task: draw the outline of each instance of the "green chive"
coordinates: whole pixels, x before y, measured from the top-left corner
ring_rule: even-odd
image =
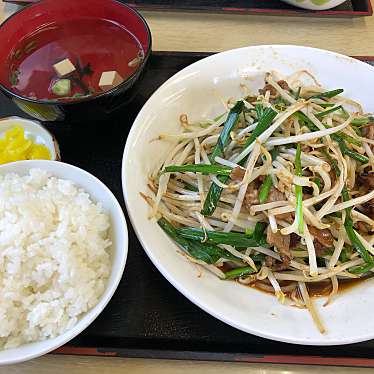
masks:
[[[370,119],[366,117],[364,118],[356,118],[351,121],[351,125],[358,126],[365,125],[369,123],[370,121]]]
[[[251,236],[252,238],[254,231],[254,229],[248,228],[245,229],[245,233],[247,236]]]
[[[225,122],[224,126],[217,143],[210,157],[211,163],[215,165],[215,157],[224,155],[223,154],[226,146],[229,139],[230,134],[237,124],[239,120],[240,116],[244,109],[244,105],[243,101],[238,101],[235,106],[231,109]],[[204,216],[211,216],[214,212],[216,208],[223,189],[214,183],[212,183],[208,192],[206,199],[205,199],[203,208],[201,212]],[[221,175],[217,177],[222,183],[227,183],[229,176],[223,176]]]
[[[296,117],[305,125],[312,131],[317,131],[319,130],[309,118],[303,113],[299,111],[292,114]]]
[[[228,176],[232,173],[232,168],[227,166],[220,165],[202,164],[187,164],[183,165],[170,165],[166,167],[163,171],[163,173],[186,172],[201,173],[205,175],[211,174],[224,175]]]
[[[337,106],[315,114],[316,117],[320,119],[321,118],[325,117],[325,116],[334,112],[341,109],[343,107],[340,105],[338,106]]]
[[[358,140],[344,133],[341,132],[337,134],[339,136],[346,141],[351,144],[353,144],[357,146],[361,146],[362,145],[361,141]]]
[[[267,199],[272,186],[272,180],[271,175],[267,175],[260,189],[259,194],[259,201],[261,204],[265,202]]]
[[[328,91],[314,95],[308,98],[311,99],[315,99],[332,98],[338,95],[339,95],[345,91],[342,89],[335,89],[337,90]]]
[[[197,228],[184,227],[176,230],[177,234],[181,236],[186,239],[203,242],[214,244],[225,244],[240,248],[255,247],[259,246],[254,237],[244,234],[246,233],[232,232],[210,231]]]
[[[199,191],[197,187],[194,185],[184,181],[183,184],[185,189],[190,191],[197,192]]]
[[[335,172],[336,176],[338,176],[339,177],[341,173],[336,160],[332,158],[332,157],[325,148],[322,148],[321,151],[328,161],[333,168]]]
[[[259,119],[256,127],[253,131],[251,135],[244,145],[244,149],[251,145],[259,135],[265,131],[270,125],[277,114],[272,108],[266,108],[263,113],[263,116]],[[214,212],[216,208],[221,195],[223,189],[214,183],[212,183],[208,192],[206,199],[205,199],[203,208],[201,212],[204,216],[211,216]],[[229,177],[223,176],[219,176],[218,178],[221,183],[227,183]],[[241,166],[245,163],[246,157],[238,162]]]
[[[259,194],[259,201],[261,204],[265,202],[267,199],[271,189],[272,185],[272,180],[271,175],[267,175],[260,189]],[[272,161],[274,161],[277,157],[279,153],[279,148],[277,147],[270,152],[272,157]]]
[[[267,227],[267,224],[262,222],[257,222],[255,226],[255,231],[254,229],[253,237],[256,242],[258,245],[259,246],[268,246],[268,244],[266,240],[266,235],[265,231]]]
[[[374,266],[374,262],[373,258],[359,239],[354,229],[351,214],[352,207],[348,207],[350,208],[346,208],[346,216],[345,220],[344,225],[347,235],[351,242],[352,247],[355,248],[367,265],[371,265],[370,269]],[[350,197],[346,186],[344,186],[342,192],[343,201],[349,201]]]
[[[321,179],[317,177],[316,176],[313,180],[313,181],[317,186],[320,190],[321,187],[321,183],[322,185]]]
[[[363,274],[368,272],[373,268],[373,264],[369,263],[364,265],[354,267],[349,269],[349,271],[350,273],[358,275]]]
[[[245,143],[243,148],[245,149],[251,145],[271,124],[277,114],[273,109],[268,107],[264,110],[263,115],[259,120],[257,125],[256,127],[253,131],[250,136]]]
[[[230,134],[239,122],[240,115],[243,111],[244,107],[244,101],[238,101],[235,105],[230,111],[223,127],[216,145],[210,157],[211,163],[215,163],[214,159],[218,156],[220,157],[224,155],[224,151],[230,138]]]
[[[335,140],[338,144],[341,151],[343,155],[346,155],[364,164],[369,162],[369,159],[365,156],[362,155],[357,152],[350,150],[346,144],[343,138],[338,134],[332,134],[331,136],[333,140]]]
[[[324,108],[334,107],[337,104],[333,103],[319,102],[316,102],[316,104]]]
[[[190,240],[186,239],[177,233],[176,229],[170,222],[163,218],[158,220],[159,225],[170,238],[174,240],[178,247],[192,257],[208,264],[215,264],[218,260],[222,258],[237,262],[242,262],[241,259],[237,258],[227,251],[217,246],[213,245],[209,243],[202,243],[198,241]]]
[[[263,115],[264,109],[262,104],[257,104],[255,106],[255,110],[258,121]]]
[[[226,272],[224,273],[225,275],[225,279],[229,280],[230,279],[234,279],[242,277],[246,275],[248,275],[252,274],[256,272],[252,267],[247,266],[245,267],[237,268]]]

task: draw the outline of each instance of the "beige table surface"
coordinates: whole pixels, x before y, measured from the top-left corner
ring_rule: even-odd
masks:
[[[158,12],[142,12],[152,29],[154,50],[195,51],[221,51],[242,46],[264,44],[297,44],[323,48],[350,55],[374,55],[374,17],[349,19],[291,17],[208,14],[198,14]],[[338,374],[355,373],[374,373],[373,369],[334,368],[311,366],[251,364],[177,361],[133,359],[85,357],[49,355],[26,363],[0,368],[0,373],[13,374],[19,373],[36,374],[51,373],[55,374],[64,373],[74,374],[89,373],[111,374],[124,373],[139,374],[148,373],[178,374],[193,373],[216,374],[222,373],[229,374],[246,373],[267,374],[322,373]],[[0,20],[4,19],[16,10],[16,6],[0,3]]]

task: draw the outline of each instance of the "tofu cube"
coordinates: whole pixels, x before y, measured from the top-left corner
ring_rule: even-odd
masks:
[[[53,67],[59,77],[64,77],[70,74],[76,70],[74,66],[71,61],[67,58],[53,65]]]
[[[99,83],[99,87],[104,91],[110,90],[111,89],[123,82],[123,79],[118,72],[114,71],[108,71],[102,73]]]

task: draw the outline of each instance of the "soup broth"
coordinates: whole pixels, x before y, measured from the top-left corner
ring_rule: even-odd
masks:
[[[140,43],[132,33],[117,24],[107,20],[86,18],[82,19],[71,20],[62,24],[47,24],[22,40],[14,49],[9,57],[10,71],[9,82],[13,90],[25,97],[41,100],[73,100],[101,93],[106,90],[99,87],[100,78],[103,72],[115,71],[125,80],[136,70],[144,57],[144,52]],[[76,70],[63,79],[68,79],[69,91],[65,94],[57,94],[54,88],[60,79],[54,68],[55,64],[68,58]]]

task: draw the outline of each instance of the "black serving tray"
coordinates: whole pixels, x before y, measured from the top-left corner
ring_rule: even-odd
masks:
[[[184,11],[235,13],[262,14],[275,15],[288,15],[342,16],[364,16],[372,15],[372,8],[370,0],[349,0],[337,7],[326,11],[314,11],[301,9],[285,3],[279,0],[187,0],[183,1],[179,0],[133,0],[131,1],[123,1],[134,7],[143,10],[159,10],[163,11],[167,10]]]
[[[279,0],[183,0],[134,0],[130,1],[122,0],[118,0],[140,10],[171,11],[208,12],[232,13],[268,15],[284,15],[313,16],[346,16],[350,17],[357,16],[369,16],[373,14],[372,6],[370,0],[348,0],[339,6],[329,10],[323,11],[314,11],[301,9],[285,3]],[[25,5],[39,1],[40,0],[4,0],[2,1]]]
[[[128,218],[129,232],[129,255],[123,278],[111,301],[99,317],[82,334],[54,353],[155,358],[214,360],[258,362],[318,364],[331,365],[345,365],[374,367],[374,340],[348,346],[316,347],[286,344],[260,338],[237,330],[223,323],[201,310],[182,295],[160,274],[147,257],[135,235]],[[48,125],[60,144],[62,160],[80,167],[92,173],[104,182],[114,193],[125,211],[121,182],[121,164],[123,150],[128,132],[137,114],[150,95],[167,79],[186,66],[208,55],[200,53],[180,53],[160,52],[152,55],[139,92],[129,108],[125,109],[114,118],[105,122],[91,122],[72,124],[62,122]],[[0,94],[0,117],[15,115],[25,116],[6,98]],[[367,56],[360,58],[373,64]]]

